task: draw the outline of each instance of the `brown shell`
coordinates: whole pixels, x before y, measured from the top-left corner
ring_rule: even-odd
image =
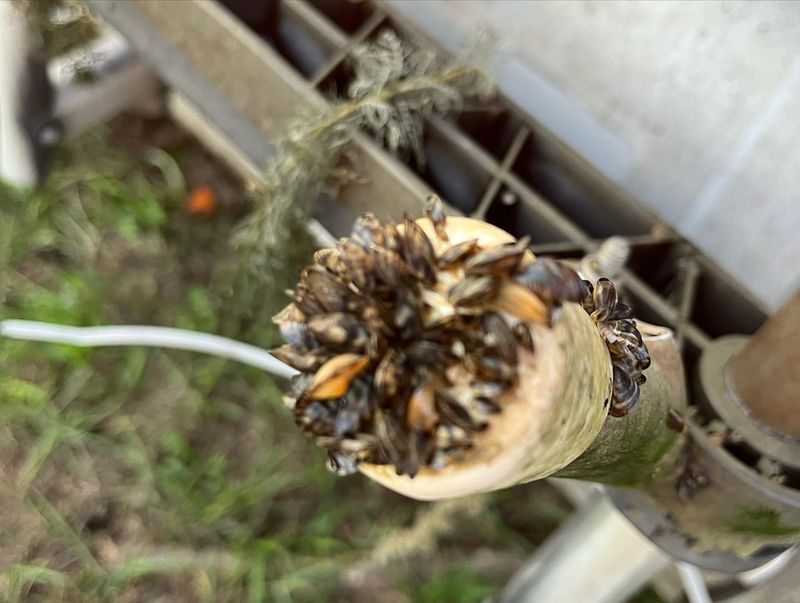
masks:
[[[346,394],[353,379],[366,369],[370,361],[366,356],[346,353],[334,357],[321,366],[315,374],[306,394],[309,399],[319,400],[340,398]]]

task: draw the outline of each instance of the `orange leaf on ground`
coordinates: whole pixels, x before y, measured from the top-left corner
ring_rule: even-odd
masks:
[[[198,186],[193,189],[186,201],[186,212],[192,215],[203,216],[213,216],[217,210],[217,199],[213,190],[207,186]]]

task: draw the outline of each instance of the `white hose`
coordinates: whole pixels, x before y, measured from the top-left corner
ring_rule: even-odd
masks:
[[[231,359],[266,371],[279,377],[290,378],[299,371],[278,360],[261,348],[252,345],[215,335],[173,328],[135,325],[95,327],[78,327],[66,326],[22,320],[5,320],[0,323],[0,335],[16,339],[66,344],[83,347],[110,346],[138,346],[159,347],[198,352]]]

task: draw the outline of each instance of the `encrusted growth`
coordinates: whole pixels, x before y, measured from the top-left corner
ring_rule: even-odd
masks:
[[[275,319],[287,343],[272,353],[300,371],[283,400],[293,411],[297,424],[328,451],[332,469],[342,474],[355,471],[358,463],[393,464],[398,473],[414,476],[422,465],[440,469],[472,447],[475,435],[488,427],[491,416],[502,411],[502,395],[517,384],[518,357],[535,351],[529,324],[549,325],[554,311],[563,301],[582,302],[589,291],[575,271],[552,259],[534,259],[527,249],[529,239],[483,248],[476,239],[451,244],[446,231],[446,220],[438,199],[432,199],[426,212],[438,240],[434,246],[419,223],[407,217],[401,226],[368,213],[356,221],[349,238],[342,238],[335,248],[318,251],[314,264],[305,269],[287,307]],[[602,317],[622,321],[614,305],[608,318],[603,313],[607,305],[604,297],[598,305]]]

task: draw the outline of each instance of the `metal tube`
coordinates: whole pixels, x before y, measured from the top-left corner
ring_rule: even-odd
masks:
[[[499,598],[498,603],[561,603],[568,601],[587,603],[616,603],[626,600],[633,595],[670,563],[670,559],[636,529],[601,495],[595,495],[553,534],[511,581]]]
[[[793,437],[800,437],[800,343],[800,291],[760,328],[747,344],[730,362],[728,367],[731,384],[748,408],[753,417],[781,434]]]
[[[676,567],[689,603],[713,603],[704,581],[703,575],[697,567],[684,563],[677,563]]]

